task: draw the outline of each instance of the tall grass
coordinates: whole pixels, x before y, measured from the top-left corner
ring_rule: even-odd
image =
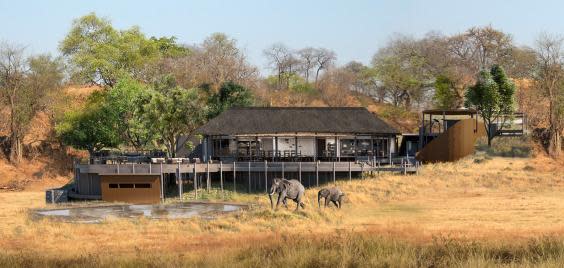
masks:
[[[100,253],[61,258],[26,254],[7,255],[0,252],[0,266],[5,267],[96,267],[100,266],[125,267],[169,267],[173,266],[200,267],[478,267],[491,266],[560,267],[564,261],[564,241],[559,239],[544,237],[520,243],[508,242],[482,242],[458,240],[441,237],[435,238],[431,243],[418,243],[365,233],[352,233],[344,232],[318,237],[290,235],[280,235],[265,243],[247,245],[242,248],[228,251],[210,251],[204,254],[173,254],[162,252],[121,256],[117,258],[111,253],[105,255]]]
[[[530,159],[490,157],[487,161],[475,163],[473,158],[464,159],[456,163],[425,165],[417,175],[403,176],[388,174],[366,176],[364,180],[337,180],[337,184],[347,195],[342,209],[331,208],[317,209],[317,188],[307,189],[305,197],[306,209],[294,212],[294,203],[290,201],[288,210],[282,207],[277,211],[272,211],[266,193],[233,193],[227,186],[223,194],[217,190],[199,192],[206,200],[245,202],[254,204],[252,209],[219,217],[213,220],[200,219],[152,220],[143,218],[127,219],[109,219],[99,224],[74,224],[45,219],[38,221],[29,218],[28,208],[44,208],[44,192],[0,192],[0,267],[95,267],[99,266],[122,267],[165,267],[169,266],[208,267],[434,267],[533,266],[560,267],[564,260],[564,230],[562,226],[564,205],[562,168],[546,169]],[[187,200],[194,192],[186,192]]]

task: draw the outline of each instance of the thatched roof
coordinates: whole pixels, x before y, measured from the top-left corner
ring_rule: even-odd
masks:
[[[224,112],[211,120],[206,124],[198,129],[196,133],[207,135],[225,135],[258,134],[299,133],[328,133],[351,134],[400,134],[397,130],[387,124],[376,116],[370,113],[367,109],[360,107],[251,107],[247,108],[232,108]]]

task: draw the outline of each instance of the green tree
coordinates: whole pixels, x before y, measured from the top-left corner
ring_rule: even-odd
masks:
[[[447,76],[439,75],[436,79],[434,84],[435,90],[433,98],[436,107],[438,108],[445,109],[456,108],[456,95],[455,91],[454,84]]]
[[[212,118],[218,115],[224,111],[231,107],[244,107],[253,105],[254,101],[254,97],[250,90],[241,85],[237,84],[233,82],[224,82],[221,86],[218,92],[212,95],[208,98],[208,102],[209,110],[208,118]]]
[[[149,127],[153,128],[159,135],[159,142],[165,146],[169,156],[175,157],[175,153],[179,146],[179,138],[182,136],[190,136],[205,120],[208,113],[206,103],[198,89],[185,89],[177,86],[175,82],[172,78],[168,77],[155,84],[155,90],[152,91],[147,103],[143,105],[143,109],[141,113],[143,122]]]
[[[398,37],[391,39],[387,46],[379,50],[373,57],[372,62],[376,75],[377,79],[381,82],[387,96],[395,106],[403,105],[407,109],[411,109],[412,101],[419,101],[423,99],[426,87],[426,82],[430,80],[430,74],[424,67],[426,64],[427,60],[417,48],[417,43],[414,39],[403,36]]]
[[[476,84],[468,89],[465,94],[466,104],[467,107],[474,107],[480,114],[484,122],[488,140],[488,146],[491,146],[492,139],[505,127],[506,121],[513,114],[514,108],[514,102],[515,86],[507,77],[503,69],[497,65],[493,65],[490,71],[480,71]],[[497,129],[492,128],[492,122],[497,122],[500,118],[502,121]]]
[[[109,90],[103,102],[102,107],[113,118],[117,118],[115,126],[121,136],[121,140],[126,144],[132,146],[137,150],[144,149],[156,139],[157,133],[147,123],[143,121],[142,106],[148,102],[150,97],[150,89],[143,84],[135,80],[129,78],[120,80],[113,88]]]
[[[109,147],[116,147],[122,143],[121,134],[115,127],[119,120],[111,113],[101,105],[103,96],[100,94],[95,94],[90,97],[88,105],[82,110],[72,111],[65,113],[63,120],[56,125],[55,130],[63,144],[70,145],[78,149],[85,149],[91,154],[98,150]]]
[[[74,21],[70,31],[60,44],[60,49],[64,56],[67,57],[73,68],[72,73],[74,77],[80,81],[106,86],[113,87],[121,77],[133,77],[137,79],[146,81],[150,81],[148,66],[154,65],[162,57],[182,55],[188,51],[184,48],[175,44],[175,38],[148,38],[135,26],[129,29],[120,31],[113,28],[109,20],[99,17],[93,12]]]

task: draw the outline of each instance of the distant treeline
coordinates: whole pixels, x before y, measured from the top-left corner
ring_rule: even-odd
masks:
[[[192,134],[199,125],[231,106],[277,105],[271,97],[282,92],[292,96],[292,105],[310,105],[313,99],[319,99],[322,105],[347,106],[347,96],[358,94],[369,96],[373,101],[415,111],[427,108],[443,108],[472,107],[481,111],[486,122],[502,114],[520,110],[528,113],[531,127],[545,127],[547,151],[556,157],[560,152],[560,137],[564,124],[564,40],[558,35],[541,34],[534,48],[516,46],[511,35],[490,27],[473,27],[462,33],[446,36],[432,31],[420,39],[396,34],[373,56],[370,67],[356,61],[340,66],[335,65],[337,54],[330,49],[309,47],[296,49],[277,43],[265,49],[263,54],[268,60],[272,74],[263,78],[233,38],[221,33],[213,33],[201,43],[189,46],[179,43],[175,37],[148,37],[137,27],[123,30],[114,28],[110,21],[92,13],[75,20],[69,32],[60,43],[60,56],[38,55],[26,56],[24,47],[7,43],[0,44],[0,97],[8,133],[2,144],[3,152],[15,163],[24,156],[23,137],[28,133],[31,120],[40,111],[48,113],[55,126],[54,137],[64,144],[91,151],[106,147],[130,147],[138,149],[166,149],[171,155],[178,146],[178,137]],[[66,84],[92,84],[101,88],[88,98],[85,105],[72,105],[61,100],[61,88]]]

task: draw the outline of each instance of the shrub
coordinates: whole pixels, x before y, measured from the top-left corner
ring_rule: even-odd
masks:
[[[479,139],[476,146],[476,150],[480,152],[485,152],[489,156],[514,157],[531,157],[533,151],[533,147],[531,139],[529,136],[522,136],[518,137],[496,137],[492,142],[492,146],[490,147],[487,146],[487,140],[484,138]]]

